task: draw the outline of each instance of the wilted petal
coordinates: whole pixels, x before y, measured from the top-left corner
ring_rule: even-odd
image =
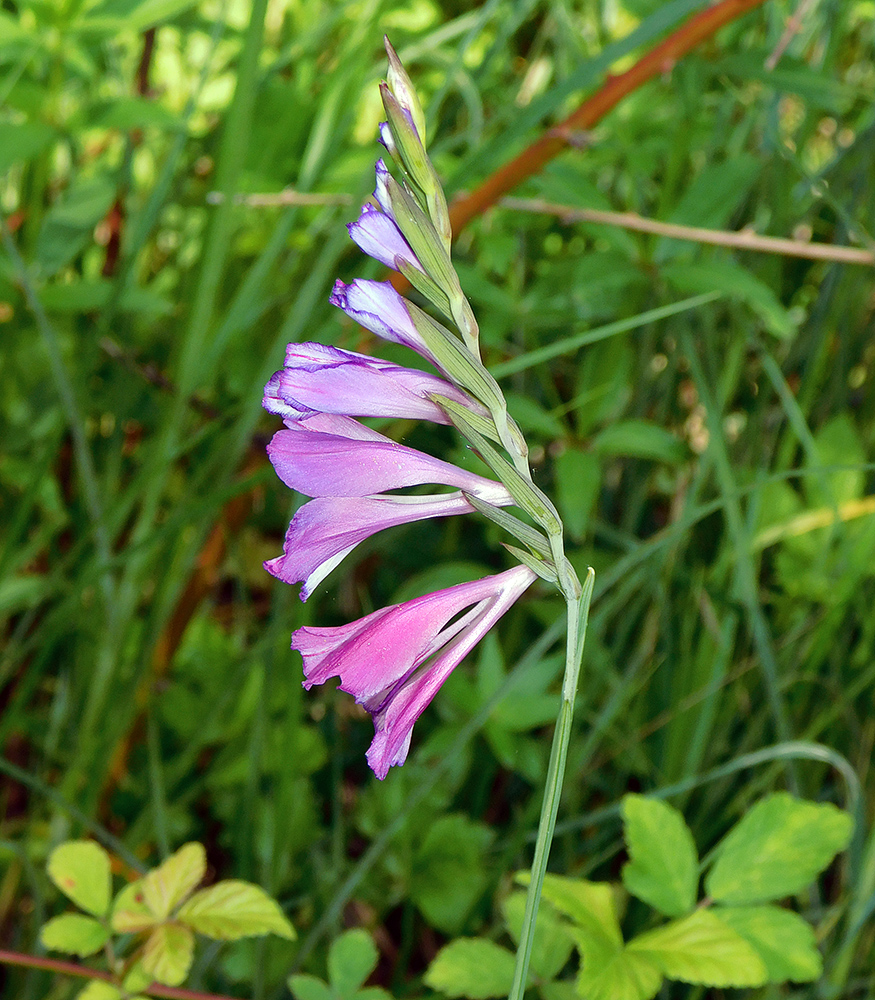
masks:
[[[429,399],[429,394],[436,393],[452,399],[471,410],[486,417],[485,409],[450,383],[434,375],[349,351],[316,343],[288,345],[284,369],[276,373],[267,384],[263,402],[264,408],[289,420],[296,421],[316,413],[334,413],[363,416],[423,419],[445,424],[450,423],[444,411]]]
[[[306,688],[339,675],[341,689],[348,692],[373,715],[376,733],[367,758],[378,778],[384,778],[390,766],[402,763],[407,755],[413,725],[448,675],[533,581],[537,576],[525,566],[518,566],[499,575],[453,587],[379,611],[341,628],[304,627],[294,633],[291,645],[303,654]]]
[[[344,311],[353,319],[372,332],[389,341],[410,347],[440,368],[415,326],[406,307],[404,298],[389,283],[363,279],[357,279],[349,284],[337,281],[330,297],[330,302]]]
[[[428,519],[472,512],[474,508],[466,501],[461,492],[454,492],[450,494],[406,497],[397,496],[329,497],[315,499],[303,505],[295,514],[286,533],[283,555],[265,562],[264,566],[272,575],[289,584],[304,583],[299,596],[305,601],[313,591],[346,556],[361,542],[381,530],[402,524]],[[486,499],[495,506],[508,506],[514,502],[503,486],[496,484]]]
[[[397,443],[350,418],[326,414],[287,423],[287,428],[276,433],[266,449],[278,475],[287,486],[308,496],[366,496],[394,489],[425,484],[441,484],[461,489],[479,496],[482,490],[492,490],[494,482],[409,447]]]

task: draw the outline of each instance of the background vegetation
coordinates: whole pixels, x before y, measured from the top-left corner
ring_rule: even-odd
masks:
[[[706,4],[701,0],[503,0],[474,7],[449,0],[4,0],[0,6],[0,197],[5,222],[0,270],[0,597],[3,773],[0,917],[4,947],[34,952],[38,927],[62,902],[41,870],[51,847],[67,837],[98,835],[131,876],[191,839],[203,841],[214,877],[255,880],[279,899],[300,937],[204,949],[190,985],[238,996],[278,997],[290,972],[325,973],[326,947],[345,925],[366,927],[381,952],[375,980],[399,996],[429,994],[420,976],[448,936],[483,933],[507,944],[500,908],[513,871],[527,866],[557,702],[563,604],[537,586],[448,683],[416,728],[410,761],[379,784],[365,767],[370,720],[331,688],[304,693],[288,634],[301,624],[346,622],[379,606],[504,567],[494,531],[476,517],[400,528],[359,548],[306,605],[264,572],[296,503],[267,466],[263,447],[276,422],[260,411],[261,389],[289,341],[311,339],[368,352],[375,345],[326,303],[334,277],[377,276],[344,231],[371,187],[386,31],[424,96],[434,158],[452,196],[473,188]],[[578,565],[598,572],[575,735],[551,868],[564,874],[616,879],[623,858],[618,802],[626,791],[671,794],[704,855],[761,794],[778,788],[845,807],[858,819],[852,847],[801,906],[815,925],[826,962],[825,983],[795,990],[795,996],[869,996],[875,987],[873,788],[875,351],[872,266],[711,246],[582,221],[516,204],[490,208],[459,233],[455,258],[483,331],[486,354],[533,446],[538,482],[557,495]],[[566,207],[632,212],[666,222],[873,248],[875,220],[875,5],[869,0],[765,0],[640,87],[513,193]],[[75,986],[42,972],[6,970],[6,995],[22,999],[71,996]],[[456,461],[471,461],[448,430],[391,424],[388,433]],[[287,186],[310,198],[264,204]]]

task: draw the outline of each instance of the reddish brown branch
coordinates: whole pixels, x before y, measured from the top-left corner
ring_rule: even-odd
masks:
[[[0,949],[0,963],[26,968],[39,969],[60,974],[91,979],[98,979],[110,983],[114,982],[113,978],[108,972],[92,969],[76,963]],[[161,985],[153,982],[144,992],[156,997],[172,1000],[234,1000],[226,996]]]
[[[454,202],[449,211],[453,231],[456,235],[475,217],[481,214],[524,180],[541,170],[549,161],[565,149],[575,134],[592,127],[622,100],[650,79],[671,69],[675,62],[719,29],[748,11],[762,4],[765,0],[721,0],[717,4],[695,15],[666,39],[645,55],[626,72],[608,79],[606,83],[559,125],[551,129],[512,160],[500,168],[472,193]]]

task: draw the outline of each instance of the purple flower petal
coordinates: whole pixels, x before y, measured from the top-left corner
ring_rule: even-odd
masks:
[[[299,596],[305,602],[313,591],[346,556],[361,542],[381,530],[405,523],[472,512],[474,508],[466,501],[460,491],[449,494],[405,497],[396,496],[336,497],[318,498],[303,505],[295,514],[286,533],[283,555],[265,562],[264,566],[272,575],[289,584],[304,583]],[[497,484],[484,499],[496,506],[508,506],[514,502],[503,486]]]
[[[315,343],[288,345],[284,369],[276,373],[267,383],[263,403],[265,409],[288,420],[296,421],[316,413],[334,413],[361,416],[378,416],[429,420],[448,425],[449,420],[441,409],[427,397],[432,393],[442,394],[485,416],[485,409],[450,383],[431,374],[352,352]]]
[[[499,575],[453,587],[410,601],[380,610],[346,626],[331,628],[305,627],[294,632],[291,645],[303,654],[306,688],[339,675],[341,689],[354,695],[357,702],[365,706],[374,718],[375,738],[368,752],[368,761],[378,778],[384,779],[390,767],[406,760],[413,725],[448,675],[534,580],[537,576],[525,566],[518,566]]]
[[[289,422],[288,429],[277,431],[268,446],[268,455],[278,475],[287,486],[308,496],[365,496],[399,488],[430,483],[447,485],[478,495],[481,490],[495,488],[492,481],[416,450],[397,443],[349,418],[322,414],[299,421]]]
[[[401,233],[390,215],[370,205],[365,205],[358,220],[347,225],[350,236],[362,251],[390,268],[400,271],[399,259],[406,262],[424,272],[424,270],[416,255]]]
[[[440,367],[416,329],[405,304],[405,300],[389,283],[363,279],[357,279],[346,285],[341,280],[336,282],[329,301],[370,331],[389,341],[410,347],[426,358],[438,368]]]

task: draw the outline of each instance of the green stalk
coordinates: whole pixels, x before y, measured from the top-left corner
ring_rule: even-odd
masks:
[[[562,701],[554,734],[536,843],[513,979],[509,1000],[521,1000],[525,990],[540,899],[559,806],[573,719],[574,701],[578,684],[595,575],[594,570],[590,567],[579,598],[566,598],[568,616],[565,671],[563,680]]]

